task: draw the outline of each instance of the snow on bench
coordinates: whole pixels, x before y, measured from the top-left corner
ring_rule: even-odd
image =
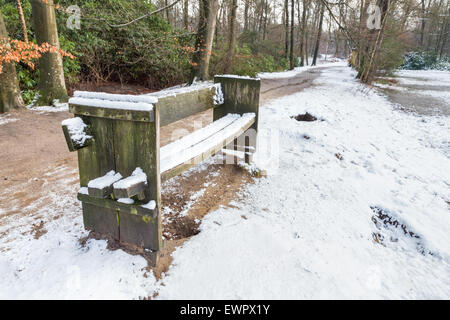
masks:
[[[133,197],[133,196],[141,194],[144,190],[147,184],[147,176],[142,169],[138,167],[133,171],[132,175],[113,184],[113,192],[115,197],[120,199],[129,198]]]
[[[69,111],[75,114],[79,115],[120,120],[150,122],[154,122],[154,106],[158,101],[157,97],[142,95],[130,95],[112,94],[100,92],[94,92],[76,91],[73,97],[69,99]]]
[[[159,101],[156,97],[143,95],[133,95],[111,94],[100,92],[74,91],[74,97],[69,99],[69,104],[72,104],[85,106],[107,108],[127,110],[146,111],[153,111],[153,105]]]
[[[255,121],[255,113],[247,113],[242,115],[234,114],[229,114],[207,126],[192,133],[186,136],[181,139],[161,148],[161,172],[164,173],[184,164],[195,164],[196,160],[199,162],[209,157],[213,154],[219,151],[225,146],[246,131]]]
[[[123,178],[120,173],[116,173],[113,169],[105,175],[101,177],[89,181],[88,186],[88,194],[93,197],[102,198],[108,197],[112,192],[112,185],[116,182]]]
[[[74,151],[83,148],[89,144],[93,137],[86,132],[88,127],[83,121],[80,117],[70,118],[65,120],[61,123],[64,135],[70,151]]]

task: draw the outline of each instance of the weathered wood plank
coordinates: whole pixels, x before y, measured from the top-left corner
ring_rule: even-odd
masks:
[[[145,243],[152,243],[151,250],[158,250],[162,245],[161,216],[160,212],[161,204],[160,186],[161,182],[160,177],[159,151],[160,147],[159,130],[159,105],[155,103],[154,108],[155,122],[141,122],[121,121],[115,120],[113,133],[115,148],[114,155],[116,170],[124,176],[129,176],[137,167],[141,168],[147,176],[147,186],[144,190],[144,202],[148,202],[153,199],[156,203],[157,212],[154,223],[145,224],[145,227],[140,226],[141,221],[127,219],[128,224],[120,232],[121,239],[126,239],[130,241],[134,238],[138,238],[142,237],[146,239]],[[158,235],[159,239],[156,244],[152,234]],[[135,231],[129,226],[135,222]],[[153,234],[149,232],[147,228],[153,228]],[[139,234],[144,231],[146,234]],[[128,234],[137,232],[138,234]]]
[[[160,116],[160,125],[164,126],[192,115],[215,107],[214,102],[215,86],[210,86],[212,87],[183,93],[179,93],[174,96],[166,96],[158,97],[158,101]]]
[[[110,197],[113,191],[113,184],[122,178],[121,174],[116,172],[112,170],[105,175],[94,179],[88,182],[88,195],[99,198],[105,198]]]
[[[88,187],[88,191],[89,195],[90,196],[98,198],[105,198],[110,197],[113,192],[112,187],[113,186],[107,186],[103,188],[96,188]]]
[[[118,188],[114,187],[113,190],[114,196],[116,199],[123,198],[130,198],[139,194],[143,192],[146,187],[146,182],[138,182],[124,188]],[[145,200],[145,199],[146,198],[142,199]]]
[[[69,151],[72,152],[85,147],[89,145],[92,141],[93,138],[89,133],[90,130],[86,127],[83,132],[86,136],[86,138],[84,141],[80,141],[76,139],[72,136],[72,134],[68,125],[64,124],[65,120],[62,125],[62,128],[66,142],[68,146]],[[70,120],[72,119],[68,119],[66,120]]]
[[[259,102],[260,88],[261,84],[260,79],[244,78],[225,76],[219,76],[214,77],[214,83],[220,83],[224,97],[224,103],[213,111],[213,119],[214,121],[221,118],[229,113],[235,113],[239,114],[250,113],[255,113],[256,117],[256,121],[252,127],[256,130],[258,125]]]
[[[242,135],[245,131],[253,125],[255,121],[255,118],[253,118],[235,132],[235,134],[225,137],[219,142],[204,152],[177,166],[171,169],[166,171],[161,174],[161,180],[165,181],[175,176],[201,162],[209,158],[221,150],[226,146],[232,142],[238,137]]]
[[[121,211],[119,211],[120,231],[120,241],[133,244],[145,248],[157,251],[162,248],[162,239],[159,234],[158,223],[158,219],[149,216],[128,214]]]
[[[86,229],[97,232],[104,235],[112,237],[114,239],[119,240],[118,211],[112,209],[86,202],[82,202],[83,214],[83,222]]]
[[[84,194],[78,193],[77,198],[84,203],[87,203],[98,207],[110,209],[115,212],[118,211],[125,213],[142,216],[146,216],[146,219],[154,219],[150,221],[156,222],[157,215],[158,211],[158,208],[153,209],[149,209],[142,206],[142,204],[126,204],[112,200],[113,199],[100,198],[92,197],[88,195]]]
[[[154,111],[128,110],[123,109],[105,108],[89,106],[73,104],[69,104],[69,111],[75,114],[93,117],[97,117],[109,119],[122,120],[134,121],[145,122],[154,122]],[[107,101],[104,102],[107,103]]]
[[[112,120],[100,118],[82,116],[83,121],[90,126],[92,134],[95,137],[88,148],[83,148],[78,150],[78,159],[80,178],[80,185],[83,187],[87,187],[89,181],[104,175],[108,172],[115,169],[113,131]]]

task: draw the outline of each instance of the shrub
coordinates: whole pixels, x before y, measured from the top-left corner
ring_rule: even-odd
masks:
[[[409,52],[403,56],[404,61],[402,65],[402,69],[411,70],[430,70],[428,69],[443,70],[450,71],[450,56],[445,56],[438,58],[437,52],[430,51],[432,52],[416,52],[412,51],[414,52]]]

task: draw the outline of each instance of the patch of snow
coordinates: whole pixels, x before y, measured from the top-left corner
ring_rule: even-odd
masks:
[[[145,95],[137,95],[117,94],[113,94],[101,92],[76,91],[75,91],[74,93],[74,97],[89,99],[102,100],[110,101],[121,102],[143,103],[148,104],[154,104],[158,102],[158,100],[156,97]]]
[[[321,67],[340,66],[346,65],[346,62],[341,61],[331,62],[326,62],[318,61],[317,65],[315,66],[309,66],[297,67],[293,69],[295,70],[290,70],[278,72],[263,72],[258,74],[258,77],[262,79],[273,79],[288,78],[297,76],[300,73],[308,70],[317,68]]]
[[[80,194],[88,195],[89,194],[88,192],[88,188],[86,187],[81,187],[78,192]]]
[[[225,74],[221,75],[216,75],[219,77],[231,78],[240,79],[256,80],[260,80],[260,78],[258,77],[243,76],[230,74],[229,74]]]
[[[149,93],[142,96],[161,98],[171,96],[177,96],[175,95],[191,92],[200,90],[208,88],[210,89],[215,88],[215,84],[213,82],[209,81],[204,81],[200,82],[195,82],[194,84],[190,85],[181,85],[168,88],[155,92]]]
[[[36,106],[28,105],[27,108],[40,114],[44,113],[59,112],[65,112],[69,111],[68,107],[68,103],[57,103],[57,105],[47,106]]]
[[[105,108],[114,109],[126,110],[139,111],[153,111],[153,104],[148,103],[144,102],[131,102],[133,101],[128,102],[119,100],[113,101],[115,100],[106,100],[91,98],[74,97],[69,99],[69,104],[73,104],[85,106]]]
[[[143,182],[147,183],[147,176],[140,167],[137,167],[130,176],[119,181],[114,183],[113,186],[116,189],[126,189],[135,184]]]
[[[197,156],[209,150],[221,142],[227,137],[234,135],[246,124],[256,117],[254,113],[247,113],[242,115],[230,114],[214,122],[208,126],[192,133],[177,141],[166,146],[166,148],[161,148],[161,172],[164,172],[193,159]],[[229,123],[220,130],[216,130],[218,126],[223,126],[231,118],[231,122]],[[199,143],[193,143],[200,135],[202,138]]]
[[[428,70],[399,70],[394,73],[397,77],[396,80],[403,84],[411,84],[439,86],[450,86],[450,71]]]
[[[85,141],[92,138],[92,136],[86,134],[85,130],[87,126],[80,117],[73,117],[75,118],[70,118],[62,121],[62,125],[67,127],[68,130],[71,138],[74,141],[79,145],[84,145]]]
[[[121,179],[122,179],[122,175],[120,173],[116,173],[113,169],[103,176],[89,181],[87,186],[91,188],[102,189],[109,186],[110,186]]]
[[[120,198],[116,201],[118,202],[126,204],[134,204],[134,200],[130,198]]]
[[[11,118],[11,114],[8,114],[4,115],[0,115],[0,125],[2,125],[13,122],[17,121],[19,120],[15,118]]]
[[[215,94],[213,98],[214,102],[214,105],[222,105],[224,102],[224,98],[221,85],[220,83],[216,83],[215,86]]]
[[[165,159],[169,157],[177,157],[182,150],[187,149],[200,142],[204,140],[228,126],[235,121],[240,117],[238,114],[229,114],[202,128],[195,131],[183,137],[182,138],[162,147],[160,151],[161,159]],[[163,172],[166,170],[162,169],[160,170]]]
[[[154,210],[156,207],[156,202],[153,200],[150,201],[146,204],[142,205],[142,207],[147,209]]]

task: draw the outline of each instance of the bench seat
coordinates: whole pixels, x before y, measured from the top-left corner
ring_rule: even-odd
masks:
[[[160,160],[161,180],[163,181],[177,175],[188,168],[191,167],[212,156],[241,135],[255,123],[255,113],[246,113],[242,115],[236,114],[229,114],[215,121],[209,125],[165,146],[160,148]]]

